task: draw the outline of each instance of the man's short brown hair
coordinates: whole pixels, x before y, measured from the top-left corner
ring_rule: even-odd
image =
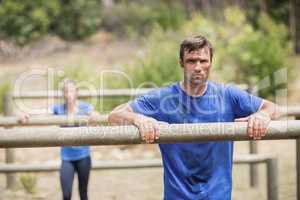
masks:
[[[210,59],[212,62],[213,53],[213,49],[211,44],[209,40],[204,37],[204,36],[199,35],[197,36],[193,36],[195,37],[188,38],[183,41],[180,46],[180,60],[183,61],[185,51],[191,52],[192,51],[204,48],[205,47],[207,47],[209,49],[210,55]]]

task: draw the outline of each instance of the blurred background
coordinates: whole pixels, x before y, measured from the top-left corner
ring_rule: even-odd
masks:
[[[61,80],[66,77],[78,80],[80,89],[158,87],[180,80],[182,72],[178,62],[179,44],[186,37],[200,34],[206,36],[212,43],[215,50],[211,75],[211,80],[228,83],[245,84],[252,88],[262,97],[281,103],[296,104],[300,102],[300,81],[298,77],[300,73],[300,2],[296,0],[255,0],[249,1],[241,0],[93,0],[0,0],[0,110],[3,114],[3,96],[8,92],[14,91],[17,83],[20,92],[57,89]],[[162,169],[149,169],[137,171],[130,170],[102,172],[93,170],[90,183],[90,199],[162,199]],[[5,185],[5,175],[0,175],[0,199],[61,199],[58,173],[43,174],[18,174],[18,187],[14,190],[6,190]],[[279,158],[279,193],[280,199],[289,200],[296,199],[295,178],[295,146],[294,141],[259,142],[259,153],[271,153]],[[93,147],[93,160],[119,160],[160,158],[156,145],[133,146]],[[259,187],[249,188],[248,166],[235,166],[233,199],[266,199],[264,166],[260,166]],[[46,162],[59,161],[59,148],[29,148],[16,150],[16,162],[23,163]],[[106,113],[119,104],[127,101],[129,98],[108,98],[103,101],[88,99],[100,113]],[[49,107],[45,101],[29,101],[25,104],[33,109]],[[248,153],[248,143],[236,142],[236,153]],[[4,150],[0,149],[0,161],[4,163]],[[77,190],[73,189],[74,199],[78,199]],[[34,182],[29,190],[26,182]],[[284,91],[284,96],[278,96],[278,91]],[[49,73],[52,77],[49,85]]]

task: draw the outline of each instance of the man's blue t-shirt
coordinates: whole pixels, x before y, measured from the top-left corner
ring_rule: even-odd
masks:
[[[221,141],[216,142],[181,143],[173,144],[159,144],[160,148],[164,167],[164,200],[231,200],[232,179],[233,141]],[[179,82],[168,87],[155,90],[132,101],[129,104],[135,112],[169,123],[186,123],[233,122],[235,118],[245,117],[259,110],[262,103],[262,99],[251,95],[233,86],[227,86],[214,83],[208,81],[206,90],[202,96],[196,97],[192,97],[186,94],[181,88]]]
[[[70,161],[74,161],[82,159],[87,157],[90,156],[90,150],[89,146],[66,146],[61,148],[61,156],[62,160]],[[93,108],[90,104],[83,102],[79,101],[76,114],[79,115],[88,115],[92,112]],[[66,115],[67,113],[66,107],[65,104],[58,104],[53,106],[53,114],[56,115]]]

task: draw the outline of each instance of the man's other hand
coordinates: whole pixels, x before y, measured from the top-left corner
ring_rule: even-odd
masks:
[[[271,120],[270,116],[267,112],[261,111],[259,111],[247,117],[243,118],[235,119],[235,122],[248,122],[247,129],[247,134],[250,136],[248,137],[255,139],[253,140],[258,140],[265,136],[267,131],[268,126]]]
[[[159,130],[159,123],[156,119],[141,115],[137,115],[134,120],[134,123],[133,123],[139,130],[141,137],[142,141],[146,142],[147,143],[152,143],[160,137]]]

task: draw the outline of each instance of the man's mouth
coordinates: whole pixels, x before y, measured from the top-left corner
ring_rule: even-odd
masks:
[[[198,79],[202,79],[203,77],[204,76],[200,74],[196,74],[195,73],[194,78]]]

